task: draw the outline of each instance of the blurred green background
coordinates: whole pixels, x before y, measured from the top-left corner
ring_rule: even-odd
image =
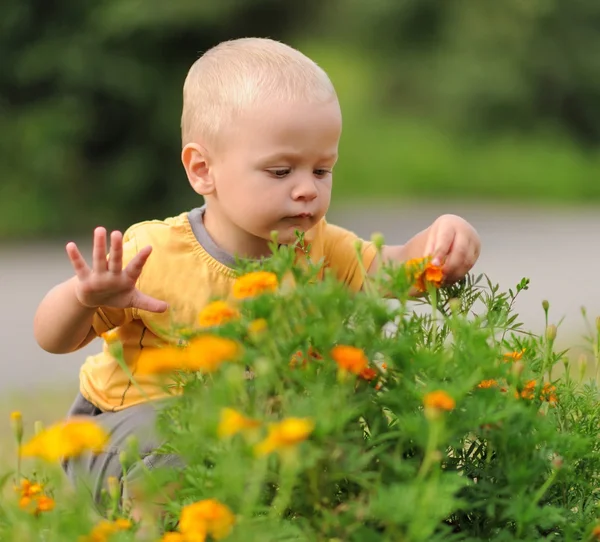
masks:
[[[297,3],[279,0],[100,0],[76,3],[65,0],[2,0],[0,13],[0,237],[6,240],[83,232],[98,224],[122,228],[138,220],[173,215],[198,204],[179,163],[181,90],[188,67],[204,50],[222,40],[251,35],[276,38],[298,47],[325,68],[336,85],[346,118],[334,193],[337,201],[368,198],[487,199],[532,203],[600,201],[600,31],[600,2],[596,0],[371,0],[305,0]]]

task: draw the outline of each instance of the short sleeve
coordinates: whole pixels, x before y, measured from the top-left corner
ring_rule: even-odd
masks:
[[[377,252],[373,243],[362,240],[352,232],[340,227],[330,224],[325,224],[323,232],[324,240],[324,254],[326,263],[334,272],[339,280],[344,283],[353,291],[359,291],[363,286],[366,272],[376,257]],[[361,248],[357,251],[357,241],[360,242]],[[362,266],[358,256],[359,252],[362,260]]]
[[[122,309],[102,306],[97,309],[92,322],[92,327],[98,336],[110,330],[124,325],[132,321],[135,316],[133,308]],[[138,252],[137,242],[135,237],[132,232],[129,230],[125,232],[123,239],[123,266],[125,267]]]

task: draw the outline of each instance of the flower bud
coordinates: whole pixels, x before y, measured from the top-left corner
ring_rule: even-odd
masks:
[[[557,335],[557,327],[552,324],[546,327],[546,339],[551,342],[555,340]]]
[[[460,299],[456,298],[451,298],[448,302],[450,308],[453,314],[459,314],[461,309],[461,303]]]
[[[18,444],[22,443],[23,433],[23,428],[22,415],[20,411],[15,411],[10,414],[11,427],[16,439]]]
[[[113,476],[107,478],[108,493],[110,497],[113,502],[119,502],[120,498],[121,491],[119,482],[117,478]]]
[[[549,309],[549,304],[548,300],[543,300],[542,303],[543,310],[547,313]]]
[[[564,462],[562,457],[558,455],[555,455],[551,463],[553,468],[556,470],[558,470],[562,468]]]
[[[42,421],[38,420],[34,422],[34,433],[35,435],[39,435],[44,429],[44,426]]]
[[[379,232],[375,232],[377,233],[373,233],[371,237],[371,241],[378,251],[383,247],[384,243],[384,236]]]
[[[579,363],[579,377],[580,381],[583,381],[588,369],[588,359],[586,355],[587,354],[581,354],[578,359]]]

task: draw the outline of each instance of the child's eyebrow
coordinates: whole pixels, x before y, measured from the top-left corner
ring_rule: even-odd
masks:
[[[267,156],[261,159],[261,162],[267,163],[272,162],[276,162],[280,160],[287,161],[297,161],[303,158],[302,153],[290,152],[279,152],[274,154]],[[319,156],[319,161],[336,161],[338,157],[338,153],[327,153]]]

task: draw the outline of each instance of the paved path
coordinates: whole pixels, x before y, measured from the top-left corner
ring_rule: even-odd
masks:
[[[330,212],[329,220],[349,228],[368,238],[373,231],[381,231],[389,242],[399,243],[426,226],[443,211],[461,214],[477,227],[483,239],[483,251],[475,272],[485,272],[504,288],[512,287],[524,276],[531,278],[531,288],[520,300],[517,307],[528,327],[540,332],[543,321],[541,300],[550,299],[552,318],[556,322],[563,316],[567,317],[559,333],[572,343],[582,330],[580,307],[584,304],[592,316],[600,313],[600,253],[599,246],[600,212],[594,209],[548,210],[539,211],[512,207],[468,205],[419,205],[372,208],[366,205],[359,211],[352,207],[338,207]],[[85,355],[98,350],[97,342],[77,353],[61,356],[47,354],[38,348],[32,336],[32,319],[37,305],[48,288],[71,275],[61,242],[17,246],[0,246],[0,344],[2,348],[0,358],[0,397],[11,391],[52,387],[59,383],[75,383],[79,367]]]

